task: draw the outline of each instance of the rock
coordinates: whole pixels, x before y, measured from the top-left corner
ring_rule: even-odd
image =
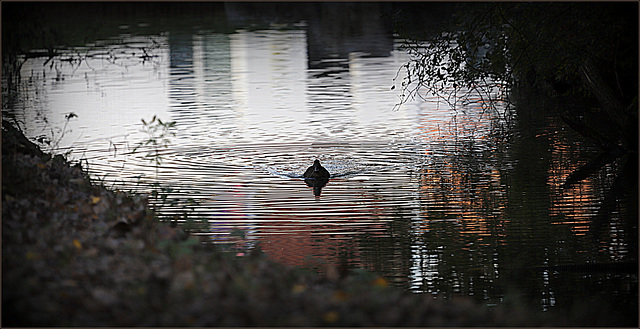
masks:
[[[91,291],[91,295],[102,305],[107,306],[111,306],[117,303],[118,299],[116,295],[112,292],[106,289],[106,288],[99,287],[97,288],[96,288]]]
[[[195,276],[191,271],[185,271],[181,272],[174,276],[170,286],[170,293],[175,294],[181,293],[185,290],[194,288]]]

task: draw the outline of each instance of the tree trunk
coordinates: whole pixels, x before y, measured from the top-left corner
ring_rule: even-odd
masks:
[[[629,149],[629,142],[633,146],[632,140],[636,137],[631,126],[635,124],[635,120],[631,120],[630,116],[625,113],[625,108],[606,83],[602,77],[595,63],[591,58],[587,58],[580,68],[583,80],[593,93],[608,115],[618,127],[622,133],[624,141],[625,147]]]

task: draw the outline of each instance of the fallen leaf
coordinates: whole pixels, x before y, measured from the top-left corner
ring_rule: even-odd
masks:
[[[328,311],[330,312],[326,312],[323,316],[323,319],[325,322],[332,323],[336,322],[339,318],[339,313],[335,311]]]
[[[340,290],[338,290],[333,293],[332,300],[340,302],[343,302],[348,300],[350,296],[349,295],[349,294],[344,291]]]
[[[388,284],[387,280],[381,277],[377,277],[372,283],[374,286],[379,287],[387,287],[388,285]]]
[[[306,290],[306,286],[301,284],[297,284],[293,286],[292,290],[294,294],[296,294],[304,292]]]

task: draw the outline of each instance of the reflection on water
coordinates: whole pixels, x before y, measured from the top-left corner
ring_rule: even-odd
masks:
[[[517,287],[528,301],[536,301],[544,309],[567,304],[575,298],[598,298],[605,294],[632,303],[637,280],[636,274],[606,273],[602,275],[533,269],[540,267],[593,262],[602,263],[634,259],[634,230],[624,219],[628,209],[617,207],[609,225],[609,236],[594,242],[587,234],[608,182],[606,173],[563,189],[564,179],[585,160],[591,150],[553,120],[532,126],[530,122],[512,125],[512,135],[499,134],[505,123],[482,108],[481,98],[453,111],[435,98],[418,99],[392,111],[399,97],[392,87],[398,70],[407,58],[378,12],[366,11],[359,20],[345,20],[334,7],[323,7],[325,11],[291,23],[237,27],[230,33],[206,29],[172,29],[149,35],[121,33],[108,40],[97,40],[83,47],[69,48],[67,56],[81,56],[81,62],[30,59],[23,65],[18,100],[4,107],[24,122],[27,134],[34,138],[64,124],[64,115],[73,112],[79,117],[70,121],[66,132],[59,132],[61,151],[70,150],[74,159],[86,159],[93,175],[122,190],[148,191],[153,181],[163,184],[167,200],[157,203],[163,216],[174,218],[196,233],[231,249],[260,247],[270,257],[282,263],[323,269],[327,264],[375,270],[410,290],[446,296],[457,294],[473,295],[489,304],[500,303],[510,288]],[[140,132],[141,120],[156,115],[165,121],[176,121],[178,129],[170,147],[157,150],[163,164],[157,168],[140,153],[129,152],[146,137]],[[301,175],[315,158],[331,173],[331,179],[306,179]],[[226,10],[231,22],[243,15],[231,4]],[[334,25],[327,24],[326,15],[339,17]],[[611,279],[627,285],[612,287]]]
[[[322,188],[326,186],[330,179],[326,178],[305,178],[305,181],[304,179],[306,185],[313,188],[313,190],[314,196],[318,197],[321,196],[321,192]]]

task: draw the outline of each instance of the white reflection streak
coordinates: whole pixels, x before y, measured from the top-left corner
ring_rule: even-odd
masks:
[[[306,36],[304,31],[258,31],[254,32],[242,32],[232,35],[230,41],[232,89],[235,110],[239,114],[238,133],[254,142],[262,141],[277,142],[283,141],[289,134],[299,132],[307,102],[305,97],[306,53]]]
[[[249,85],[248,80],[248,62],[249,52],[247,51],[249,34],[240,32],[231,36],[230,41],[231,76],[232,96],[235,111],[242,116],[246,111],[248,100],[248,89]]]

